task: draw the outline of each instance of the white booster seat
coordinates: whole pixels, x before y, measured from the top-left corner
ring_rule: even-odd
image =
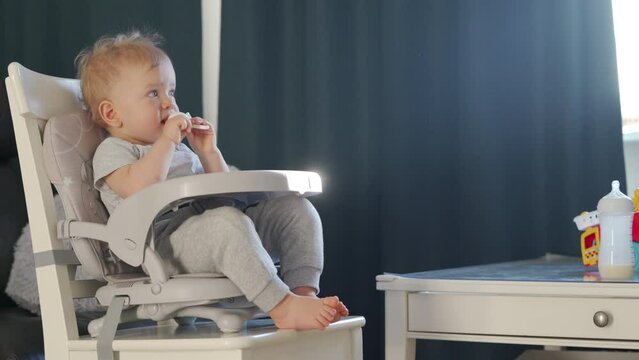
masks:
[[[196,317],[212,319],[223,332],[235,332],[241,329],[245,321],[258,313],[257,308],[245,300],[237,287],[221,274],[185,274],[168,277],[162,261],[153,247],[153,222],[157,216],[197,199],[212,196],[230,198],[248,205],[267,199],[287,195],[309,196],[322,192],[321,178],[315,173],[298,171],[241,171],[198,175],[172,179],[152,185],[123,200],[110,217],[93,186],[92,159],[95,149],[106,135],[105,131],[90,120],[80,101],[80,85],[78,80],[60,78],[37,73],[13,62],[8,68],[9,76],[6,80],[26,194],[29,219],[31,223],[36,270],[49,265],[62,265],[56,274],[57,278],[68,276],[70,286],[56,291],[68,291],[75,298],[95,296],[100,304],[109,307],[106,315],[91,322],[88,329],[92,337],[98,337],[98,346],[113,339],[118,323],[142,319],[162,320],[174,318],[187,323]],[[56,222],[51,182],[61,196],[67,221]],[[64,269],[73,264],[81,264],[84,271],[96,280],[74,280],[74,273],[64,274]],[[48,300],[40,289],[43,316],[47,316]],[[72,251],[63,249],[62,239],[70,239]],[[63,307],[73,307],[72,302],[63,300]],[[45,286],[38,277],[38,286]],[[45,237],[45,242],[36,236]]]

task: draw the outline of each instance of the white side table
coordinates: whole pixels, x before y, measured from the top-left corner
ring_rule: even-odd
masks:
[[[586,269],[578,258],[548,255],[539,259],[399,275],[387,274],[377,276],[377,289],[385,292],[386,360],[415,359],[415,339],[447,340],[536,345],[557,350],[567,346],[601,348],[639,349],[639,277],[625,282],[601,282],[596,268]]]

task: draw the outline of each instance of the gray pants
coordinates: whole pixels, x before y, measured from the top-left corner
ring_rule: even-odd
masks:
[[[323,266],[323,242],[321,221],[316,210],[307,199],[294,196],[287,196],[261,202],[243,212],[234,207],[224,206],[211,209],[199,214],[190,207],[180,209],[173,218],[156,228],[156,249],[164,259],[169,274],[222,272],[244,293],[248,300],[267,312],[280,302],[291,289],[302,286],[313,287],[319,292],[319,281]],[[280,260],[280,280],[273,262]]]

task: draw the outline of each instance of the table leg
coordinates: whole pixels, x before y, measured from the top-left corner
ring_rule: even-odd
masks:
[[[407,338],[408,324],[408,296],[406,291],[395,291],[387,290],[385,293],[385,360],[415,360],[415,338]]]

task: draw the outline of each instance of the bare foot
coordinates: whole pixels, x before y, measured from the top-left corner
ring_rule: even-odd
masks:
[[[316,298],[305,296],[301,296],[291,293],[284,298],[281,302],[272,309],[269,313],[277,328],[284,329],[306,330],[311,329],[324,329],[331,323],[338,311],[337,309],[339,301],[336,297]]]
[[[297,295],[304,296],[315,298],[318,298],[316,294],[316,290],[311,287],[297,287],[292,290],[292,292]],[[338,305],[334,308],[337,310],[336,314],[331,321],[331,323],[338,321],[343,317],[348,316],[349,312],[346,306],[340,301],[338,301]],[[338,300],[340,299],[336,297]]]

